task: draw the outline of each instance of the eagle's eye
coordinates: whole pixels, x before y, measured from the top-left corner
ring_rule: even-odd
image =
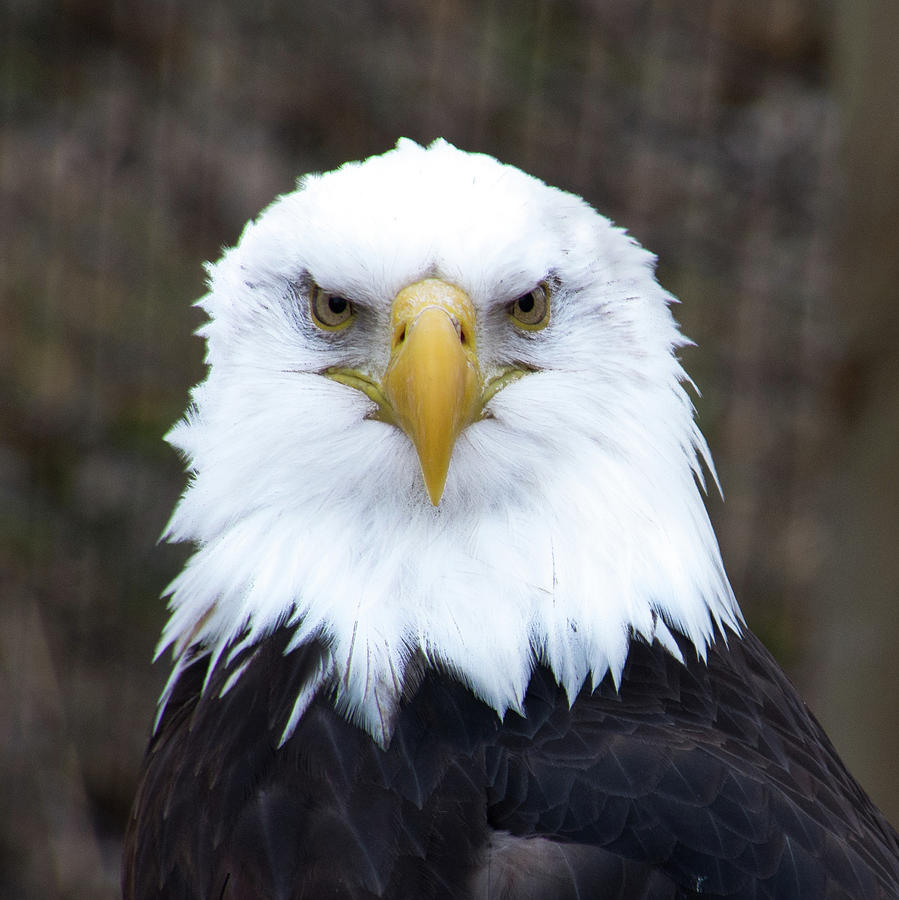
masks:
[[[508,310],[509,314],[516,325],[527,330],[540,330],[548,325],[550,308],[549,289],[547,283],[542,283],[529,292],[519,297],[509,305]]]
[[[355,311],[352,303],[345,297],[327,292],[317,286],[312,289],[310,300],[310,311],[312,319],[317,326],[328,331],[335,331],[346,327],[353,319]]]

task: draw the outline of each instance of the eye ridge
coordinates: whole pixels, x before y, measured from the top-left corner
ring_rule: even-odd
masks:
[[[336,331],[346,327],[351,323],[355,315],[355,308],[353,303],[342,295],[328,292],[315,285],[310,294],[309,309],[311,318],[316,326],[325,331]]]

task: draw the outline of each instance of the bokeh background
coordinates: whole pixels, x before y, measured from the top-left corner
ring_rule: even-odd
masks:
[[[727,501],[709,500],[728,570],[749,621],[782,661],[871,795],[899,823],[899,297],[899,4],[869,0],[334,0],[204,0],[190,4],[166,0],[5,0],[0,7],[0,772],[0,896],[100,898],[116,896],[121,836],[167,662],[149,662],[166,613],[160,595],[188,551],[155,543],[183,484],[180,462],[160,438],[185,407],[188,388],[204,375],[194,300],[204,292],[202,263],[236,240],[243,223],[302,174],[386,150],[402,134],[425,142],[442,135],[466,149],[486,151],[585,197],[660,255],[660,279],[684,301],[676,313],[698,346],[683,356],[702,393],[696,407],[717,461]]]

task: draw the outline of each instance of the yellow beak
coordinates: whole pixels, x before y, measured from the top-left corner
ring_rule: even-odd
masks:
[[[478,417],[481,411],[481,377],[475,347],[475,312],[470,299],[462,290],[439,279],[429,278],[406,287],[394,299],[391,312],[393,338],[391,355],[381,386],[393,417],[415,446],[426,488],[432,503],[437,507],[443,494],[454,445],[461,431]]]

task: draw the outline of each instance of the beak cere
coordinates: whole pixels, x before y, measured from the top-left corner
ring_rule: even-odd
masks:
[[[392,352],[381,384],[393,417],[415,446],[429,499],[436,507],[442,497],[455,441],[462,430],[479,416],[481,411],[481,377],[474,345],[475,312],[469,297],[460,289],[441,280],[430,277],[405,288],[395,297],[392,308]]]

